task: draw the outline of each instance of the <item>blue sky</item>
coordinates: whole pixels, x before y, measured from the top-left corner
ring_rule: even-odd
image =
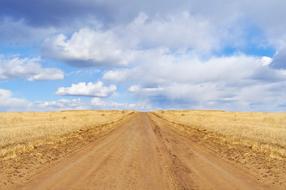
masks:
[[[286,16],[284,0],[266,1],[268,0],[238,1],[218,0],[183,0],[179,2],[172,0],[143,1],[117,0],[85,0],[81,1],[73,0],[28,0],[24,1],[12,0],[1,0],[0,5],[0,111],[49,111],[69,109],[137,109],[141,110],[164,109],[221,109],[233,111],[285,111],[286,90],[286,24],[280,19]]]

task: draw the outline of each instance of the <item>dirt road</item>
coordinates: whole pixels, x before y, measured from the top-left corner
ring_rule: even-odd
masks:
[[[214,155],[211,151],[203,147],[189,139],[160,124],[155,124],[147,113],[137,113],[132,119],[103,138],[82,149],[66,159],[38,174],[30,181],[26,184],[17,186],[16,189],[56,189],[60,190],[67,189],[120,189],[124,190],[131,189],[140,189],[144,190],[151,189],[157,190],[164,189],[228,189],[269,189],[245,171],[236,167]]]

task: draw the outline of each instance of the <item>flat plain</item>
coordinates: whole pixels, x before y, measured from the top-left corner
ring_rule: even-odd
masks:
[[[268,156],[286,158],[286,113],[249,112],[236,112],[214,111],[186,111],[182,110],[180,111],[163,111],[155,112],[157,115],[175,124],[181,124],[186,132],[190,129],[198,129],[198,130],[211,132],[225,138],[225,140],[233,144],[242,144],[250,147],[255,150],[264,152],[270,154]]]
[[[75,111],[40,113],[0,113],[0,148],[1,153],[0,162],[0,189],[159,189],[279,189],[286,189],[286,159],[285,154],[286,146],[286,113],[249,113],[214,111],[193,111],[181,110],[175,111],[138,112],[132,111]]]
[[[97,126],[98,131],[99,130],[118,120],[130,112],[118,111],[64,111],[60,112],[44,112],[40,113],[34,112],[2,113],[0,113],[0,157],[4,158],[15,157],[19,153],[33,149],[34,146],[38,144],[43,144],[55,141],[57,138],[75,131],[91,128]]]

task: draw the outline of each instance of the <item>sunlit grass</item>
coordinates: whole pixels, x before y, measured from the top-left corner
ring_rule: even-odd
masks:
[[[274,153],[277,153],[282,156],[286,156],[286,113],[275,113],[253,112],[235,112],[213,111],[160,111],[156,112],[159,116],[168,120],[175,123],[181,124],[187,127],[206,130],[212,132],[223,135],[235,143],[240,143],[248,145],[254,149],[263,151],[270,150]]]
[[[95,127],[101,126],[105,124],[110,124],[117,121],[125,116],[131,112],[129,111],[66,111],[62,112],[48,112],[38,113],[34,112],[12,113],[0,113],[0,157],[12,151],[24,151],[32,148],[35,141],[39,141],[43,143],[48,140],[55,137],[59,137],[70,133],[79,130]]]

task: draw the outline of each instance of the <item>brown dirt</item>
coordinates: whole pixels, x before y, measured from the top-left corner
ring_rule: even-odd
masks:
[[[80,147],[77,151],[72,151],[67,155],[61,154],[62,158],[57,161],[53,161],[40,169],[35,169],[33,165],[25,166],[29,168],[24,172],[37,171],[23,180],[20,175],[12,178],[14,185],[0,183],[0,190],[5,188],[12,189],[98,189],[176,189],[218,189],[222,190],[227,189],[283,189],[284,183],[280,184],[273,184],[266,180],[262,180],[254,173],[250,171],[251,168],[243,167],[228,160],[228,156],[222,151],[218,151],[209,144],[199,143],[204,140],[199,138],[194,138],[190,135],[181,134],[168,123],[153,115],[144,113],[138,113],[122,125],[101,137]],[[73,139],[74,146],[77,146],[78,139]],[[4,173],[8,172],[8,166],[6,166],[6,170],[2,171]],[[220,146],[218,143],[212,146]]]
[[[253,149],[251,145],[237,143],[232,141],[228,136],[206,130],[171,122],[161,117],[156,114],[152,114],[152,118],[157,125],[163,125],[184,136],[191,140],[196,144],[207,149],[217,156],[235,166],[247,171],[249,173],[262,183],[268,186],[272,189],[286,189],[286,159],[279,157],[274,157],[264,151],[257,151]]]

